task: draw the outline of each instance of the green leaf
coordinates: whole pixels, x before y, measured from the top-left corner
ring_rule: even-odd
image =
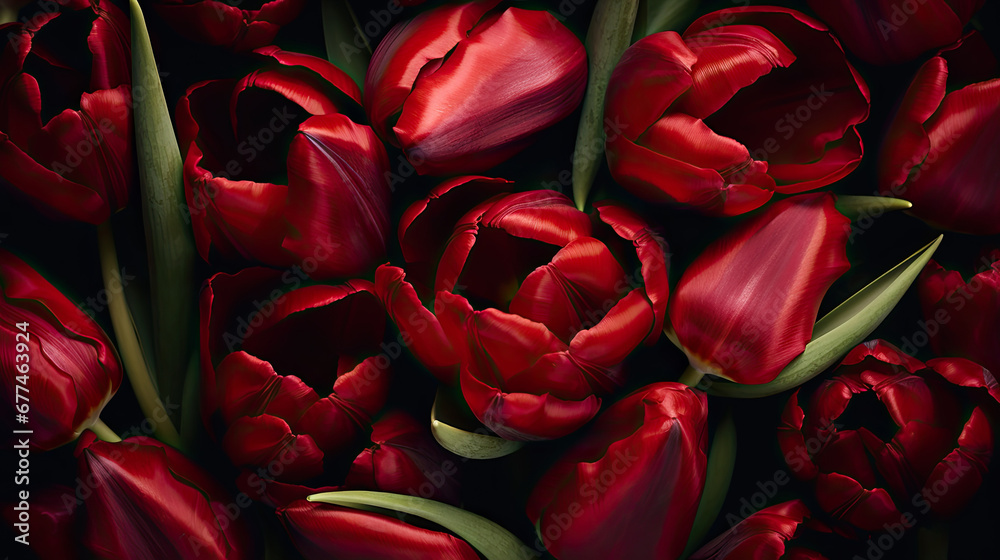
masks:
[[[133,73],[132,96],[142,207],[150,275],[154,344],[155,368],[160,396],[181,403],[185,375],[193,346],[193,333],[197,332],[196,313],[197,300],[194,273],[196,254],[184,192],[182,161],[141,8],[136,0],[130,0],[132,43],[132,67]]]
[[[604,155],[604,106],[607,87],[613,70],[624,51],[629,46],[639,0],[598,0],[591,21],[585,43],[589,59],[588,82],[582,105],[582,112],[572,164],[572,183],[574,197],[577,207],[584,210],[589,193]]]
[[[376,507],[412,515],[428,520],[450,531],[465,541],[479,552],[488,560],[518,560],[537,557],[541,554],[526,546],[515,536],[499,525],[487,519],[456,507],[419,497],[380,492],[362,491],[341,491],[316,494],[307,497],[307,501],[327,503],[340,506],[362,509]]]
[[[324,37],[328,60],[349,75],[363,91],[365,78],[372,49],[352,9],[348,0],[321,0],[321,14]]]
[[[679,31],[690,22],[694,15],[698,4],[698,0],[642,0],[639,5],[638,13],[632,38],[634,42],[651,34],[669,30]]]
[[[523,442],[507,440],[491,434],[483,427],[474,432],[463,429],[455,426],[456,420],[461,420],[460,415],[451,404],[443,390],[439,388],[431,412],[431,430],[434,437],[440,445],[449,451],[462,457],[473,459],[492,459],[502,457],[515,452],[523,446]]]
[[[912,204],[905,200],[887,197],[871,196],[860,196],[843,195],[837,196],[835,205],[838,211],[853,221],[865,218],[876,218],[889,211],[904,210],[911,208]]]
[[[817,322],[814,328],[812,338],[803,352],[797,357],[771,382],[758,385],[743,385],[722,381],[715,382],[707,389],[710,394],[723,397],[740,398],[756,398],[769,396],[797,387],[813,378],[841,358],[852,348],[863,341],[884,319],[899,301],[927,263],[941,242],[942,235],[926,246],[849,298]]]
[[[732,411],[728,410],[716,429],[709,452],[706,476],[702,495],[686,548],[682,556],[683,559],[695,552],[707,535],[723,507],[728,491],[734,470],[737,448],[737,436]]]

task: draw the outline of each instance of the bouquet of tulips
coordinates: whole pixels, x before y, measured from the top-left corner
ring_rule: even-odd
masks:
[[[378,559],[559,560],[973,559],[994,557],[1000,487],[995,448],[1000,422],[1000,5],[982,0],[385,0],[0,0],[0,359],[5,448],[4,539],[11,558],[178,560]]]

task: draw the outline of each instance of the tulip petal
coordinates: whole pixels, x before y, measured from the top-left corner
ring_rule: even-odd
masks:
[[[921,493],[930,503],[934,513],[946,516],[957,515],[974,497],[981,487],[988,474],[987,468],[993,449],[991,428],[985,414],[980,408],[975,408],[958,439],[959,447],[947,455],[934,469],[927,479]]]
[[[869,490],[864,488],[856,481],[846,476],[835,473],[822,473],[817,476],[816,497],[821,507],[834,517],[866,531],[882,531],[887,524],[899,523],[901,515],[886,491],[880,488]]]
[[[309,435],[294,435],[285,420],[272,416],[265,415],[254,417],[243,417],[230,424],[221,445],[235,466],[239,466],[268,468],[272,465],[282,464],[282,479],[293,482],[310,479],[322,473],[324,454]]]
[[[1000,385],[991,371],[969,360],[962,358],[936,358],[926,362],[929,367],[953,384],[965,387],[984,388],[996,400],[1000,403]]]

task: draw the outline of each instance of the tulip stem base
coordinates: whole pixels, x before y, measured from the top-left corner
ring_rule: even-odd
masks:
[[[695,388],[700,384],[705,374],[697,370],[691,366],[688,366],[686,370],[682,374],[678,380],[679,383]]]
[[[118,348],[126,372],[143,414],[152,423],[154,434],[160,441],[175,447],[180,446],[180,438],[176,429],[170,421],[166,408],[159,397],[146,361],[133,319],[125,298],[112,228],[109,221],[97,226],[100,259],[108,307]]]
[[[112,443],[116,443],[122,441],[120,437],[109,427],[101,420],[97,419],[93,425],[89,429],[95,433],[100,440]]]

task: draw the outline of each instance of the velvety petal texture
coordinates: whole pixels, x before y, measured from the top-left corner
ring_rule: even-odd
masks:
[[[135,180],[134,148],[132,135],[130,26],[127,16],[111,0],[99,0],[89,3],[60,2],[22,22],[4,28],[5,44],[0,53],[0,175],[19,195],[52,216],[100,224],[128,203],[130,189]],[[81,39],[77,45],[68,37]]]
[[[245,9],[251,7],[237,3],[212,0],[158,0],[153,3],[153,11],[177,33],[191,40],[210,45],[218,45],[238,51],[245,51],[269,45],[281,28],[296,18],[306,4],[306,0],[264,0],[257,9]]]
[[[914,204],[910,213],[936,227],[956,232],[984,235],[1000,234],[1000,193],[996,187],[1000,180],[1000,163],[992,155],[1000,138],[1000,82],[996,59],[982,39],[973,33],[926,62],[918,71],[906,93],[887,133],[879,160],[879,188],[883,195],[904,198]]]
[[[794,547],[793,543],[796,535],[811,516],[809,509],[801,500],[793,500],[759,510],[704,546],[690,557],[693,560],[765,560],[787,558],[826,560],[825,556],[813,551]],[[798,556],[792,556],[793,549]]]
[[[231,496],[194,463],[172,448],[150,437],[136,436],[115,444],[101,441],[88,431],[81,438],[76,449],[80,479],[93,481],[92,494],[85,503],[87,525],[83,540],[88,549],[100,557],[128,559],[171,558],[190,560],[205,558],[230,560],[260,557],[254,544],[246,516],[231,517],[228,507],[235,503]]]
[[[537,133],[571,114],[582,100],[586,82],[587,68],[585,48],[578,38],[549,12],[510,7],[499,13],[489,11],[498,2],[490,1],[454,6],[442,6],[396,26],[378,46],[366,77],[365,106],[375,129],[386,140],[402,148],[408,160],[420,174],[443,175],[481,172],[507,159],[529,145]]]
[[[6,250],[0,250],[0,331],[6,342],[0,350],[5,408],[12,420],[20,405],[28,405],[32,447],[36,450],[48,450],[72,441],[97,420],[102,410],[121,385],[122,370],[116,350],[103,330],[79,307],[74,304],[30,266]]]
[[[694,369],[745,384],[769,383],[796,356],[802,352],[811,335],[822,298],[833,282],[850,267],[845,254],[850,221],[837,211],[832,194],[808,194],[786,199],[772,205],[763,213],[741,224],[708,247],[685,271],[674,292],[669,311],[670,321]]]
[[[349,277],[369,273],[384,256],[390,231],[388,211],[390,189],[388,155],[372,130],[356,120],[360,115],[360,91],[345,73],[321,58],[265,47],[253,51],[264,60],[259,69],[238,80],[217,80],[192,84],[177,105],[176,120],[183,157],[187,208],[199,253],[209,261],[213,256],[286,268],[299,267],[314,278]]]
[[[910,2],[901,2],[897,0],[809,0],[809,5],[823,21],[829,24],[851,53],[870,63],[881,65],[909,62],[925,52],[951,44],[959,38],[964,27],[979,8],[983,6],[986,0],[921,0]]]
[[[387,398],[392,358],[382,348],[386,315],[371,283],[356,279],[340,285],[305,284],[305,275],[252,267],[234,275],[220,273],[210,278],[201,296],[201,336],[203,412],[207,426],[213,426],[212,417],[219,418],[223,427],[221,445],[235,465],[252,470],[264,468],[279,482],[306,482],[324,473],[328,456],[342,454],[362,442]]]
[[[872,340],[856,347],[842,362],[835,377],[820,384],[807,407],[801,407],[797,392],[787,403],[777,435],[786,461],[797,478],[813,482],[819,506],[843,525],[864,531],[882,531],[887,525],[900,523],[902,513],[916,506],[922,514],[953,515],[972,499],[985,478],[993,448],[993,434],[980,407],[966,413],[949,382],[965,387],[996,387],[996,381],[979,365],[979,379],[967,361],[939,360],[933,370],[883,340]],[[891,422],[879,426],[878,413],[860,395],[872,392]],[[857,429],[843,424],[842,418],[850,406],[852,419],[861,413],[872,421]],[[890,441],[883,441],[874,431],[893,434]]]
[[[677,383],[665,382],[646,386],[611,406],[601,415],[582,441],[562,457],[538,482],[527,504],[527,516],[537,528],[540,541],[553,556],[561,559],[654,558],[677,558],[684,549],[705,481],[707,434],[707,395]]]
[[[370,512],[302,500],[280,508],[276,512],[298,552],[310,560],[369,560],[386,559],[427,560],[476,560],[480,557],[469,544],[447,533],[420,528],[395,518]]]
[[[623,54],[611,77],[605,108],[605,123],[613,123],[622,133],[609,135],[605,146],[612,176],[624,187],[646,200],[691,206],[709,214],[732,215],[744,213],[766,204],[774,192],[791,194],[822,187],[843,178],[857,167],[864,150],[856,126],[868,119],[869,93],[865,83],[846,59],[838,41],[823,24],[795,10],[766,6],[724,9],[701,17],[682,34],[662,31],[639,40]]]
[[[971,360],[994,372],[1000,372],[1000,355],[996,350],[996,341],[1000,339],[1000,251],[995,251],[979,261],[978,273],[966,282],[960,272],[943,268],[935,261],[930,261],[918,279],[919,292],[925,322],[928,326],[926,333],[936,354],[945,357],[959,357]]]

